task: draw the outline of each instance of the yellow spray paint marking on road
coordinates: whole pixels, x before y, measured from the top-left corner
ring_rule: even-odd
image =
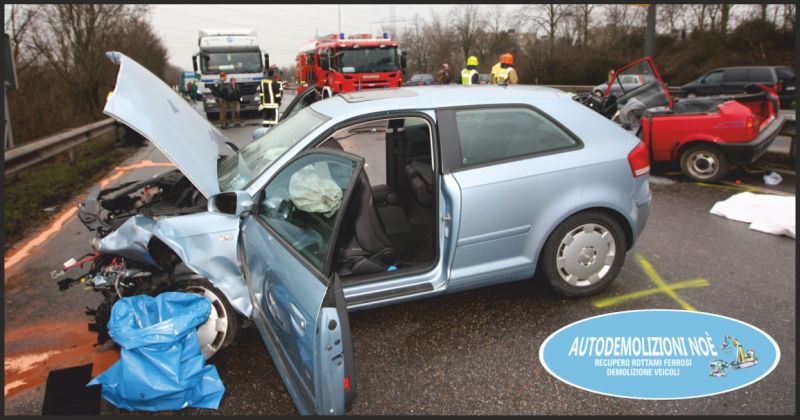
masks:
[[[670,297],[680,306],[685,310],[692,311],[697,311],[697,309],[686,301],[674,291],[676,290],[690,288],[706,287],[710,285],[708,280],[701,278],[681,281],[673,283],[666,283],[656,271],[644,256],[636,254],[637,261],[650,280],[657,287],[654,289],[649,289],[617,296],[599,299],[593,302],[593,306],[600,308],[604,308],[644,297],[663,293]]]

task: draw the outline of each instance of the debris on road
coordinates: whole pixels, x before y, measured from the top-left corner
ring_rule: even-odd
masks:
[[[113,306],[108,326],[111,338],[122,347],[120,360],[93,380],[88,385],[102,384],[102,396],[118,408],[134,411],[149,411],[178,410],[189,407],[208,408],[214,409],[218,407],[225,390],[215,366],[206,364],[197,339],[196,328],[205,322],[211,311],[211,303],[204,297],[189,293],[167,292],[154,297],[144,295],[122,298]]]
[[[723,201],[716,202],[709,213],[737,221],[750,223],[750,229],[762,232],[778,235],[785,235],[795,239],[795,196],[782,196],[766,194],[755,194],[748,192],[743,192],[734,195]]]
[[[782,181],[783,179],[780,174],[777,173],[773,171],[771,173],[764,175],[763,179],[765,184],[771,186],[779,185]]]

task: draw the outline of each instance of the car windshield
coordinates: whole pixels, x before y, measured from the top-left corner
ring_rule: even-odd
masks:
[[[226,157],[218,162],[218,172],[220,191],[236,191],[244,188],[290,148],[330,118],[314,111],[309,108],[304,108],[291,118],[284,120],[269,131],[263,136],[244,147],[236,153]]]
[[[416,74],[411,77],[410,81],[419,81],[432,80],[433,76],[429,74]]]
[[[397,61],[396,47],[385,47],[383,48],[373,47],[371,48],[345,49],[337,51],[336,69],[340,72],[345,73],[389,72],[396,71],[399,69]]]
[[[204,74],[216,74],[222,71],[241,73],[258,73],[262,72],[262,61],[260,51],[247,51],[245,52],[205,52],[201,54],[201,68]]]

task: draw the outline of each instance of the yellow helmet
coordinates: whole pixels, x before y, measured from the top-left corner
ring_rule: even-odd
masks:
[[[474,56],[470,56],[467,60],[467,66],[476,66],[480,63],[478,63],[478,58]]]

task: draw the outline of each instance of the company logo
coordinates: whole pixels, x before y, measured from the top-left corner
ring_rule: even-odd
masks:
[[[539,351],[540,361],[548,372],[563,382],[588,391],[611,396],[639,399],[678,399],[708,396],[731,391],[751,384],[767,376],[779,363],[780,351],[776,342],[760,329],[741,321],[718,315],[700,312],[673,310],[642,310],[621,312],[597,316],[573,323],[555,332],[546,339]]]

